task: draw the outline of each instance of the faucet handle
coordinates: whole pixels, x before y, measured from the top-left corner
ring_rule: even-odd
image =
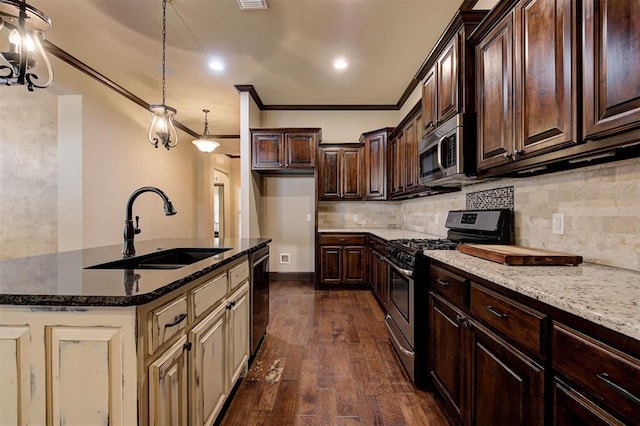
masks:
[[[140,217],[136,215],[135,217],[136,223],[134,230],[134,234],[138,234],[141,233],[141,229],[139,227],[139,219]]]

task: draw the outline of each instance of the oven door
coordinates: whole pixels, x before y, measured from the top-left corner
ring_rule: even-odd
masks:
[[[414,281],[412,277],[413,271],[401,268],[387,258],[384,258],[389,265],[388,282],[388,308],[389,314],[404,337],[411,347],[406,349],[413,350],[414,346]]]

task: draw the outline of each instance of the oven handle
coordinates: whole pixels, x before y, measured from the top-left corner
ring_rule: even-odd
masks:
[[[400,268],[392,262],[387,258],[386,257],[382,257],[382,258],[385,262],[403,275],[407,277],[411,278],[413,274],[413,271],[406,269]]]
[[[392,320],[391,314],[387,314],[385,322],[385,324],[389,332],[396,344],[399,349],[405,356],[413,358],[414,357],[414,353],[404,348],[397,339],[390,326],[389,326],[387,321]]]

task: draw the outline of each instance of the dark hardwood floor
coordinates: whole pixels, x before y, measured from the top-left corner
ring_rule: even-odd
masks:
[[[418,390],[410,382],[390,346],[382,312],[370,292],[361,290],[343,290],[315,291],[311,282],[297,281],[272,281],[268,333],[248,374],[241,384],[221,423],[227,425],[446,425],[447,421],[431,393]]]

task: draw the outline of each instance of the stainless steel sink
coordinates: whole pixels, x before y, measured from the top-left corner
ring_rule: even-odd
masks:
[[[130,258],[125,258],[114,261],[86,267],[85,269],[177,269],[194,263],[230,250],[230,248],[175,248]]]

